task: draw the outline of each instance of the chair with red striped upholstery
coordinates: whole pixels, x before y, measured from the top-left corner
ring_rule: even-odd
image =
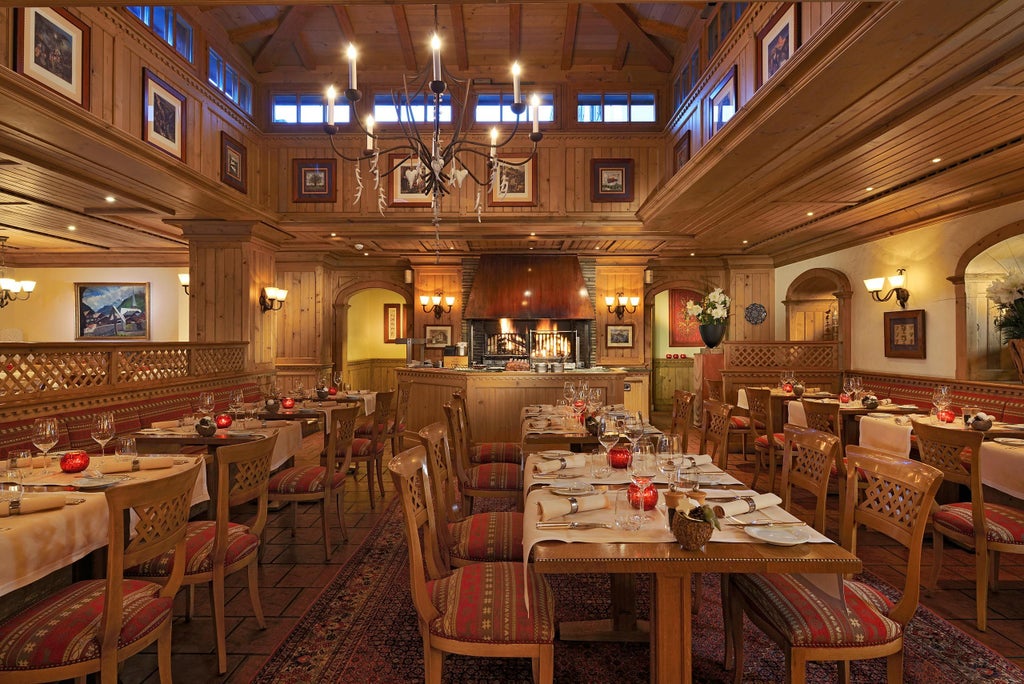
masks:
[[[673,393],[673,405],[671,423],[669,432],[680,436],[684,451],[688,450],[689,432],[693,422],[693,416],[695,397],[693,393],[683,390],[676,389]]]
[[[523,479],[521,464],[502,462],[474,463],[470,461],[470,447],[467,436],[467,423],[463,402],[452,401],[443,405],[448,427],[448,438],[450,447],[454,452],[454,460],[467,515],[471,515],[474,497],[511,499],[521,510]]]
[[[731,429],[735,431],[733,434],[740,436],[742,453],[746,456],[746,440],[750,425],[750,419],[746,412],[746,407],[737,402],[730,417]],[[724,379],[713,380],[705,378],[703,380],[704,398],[725,403]]]
[[[459,408],[465,417],[465,435],[468,448],[469,461],[474,464],[489,463],[513,463],[522,464],[524,459],[520,443],[513,442],[475,442],[472,437],[472,431],[468,414],[468,408],[464,397],[459,390],[452,394],[451,404]]]
[[[754,443],[755,457],[755,465],[751,488],[756,490],[763,464],[768,463],[768,491],[774,491],[776,467],[784,448],[783,433],[773,433],[772,428],[774,419],[772,406],[771,389],[748,387],[744,389],[748,401],[749,423],[749,431]]]
[[[413,382],[409,380],[398,382],[397,399],[393,419],[389,422],[388,431],[391,441],[392,455],[398,454],[405,449],[404,438],[407,427],[407,417]]]
[[[934,552],[932,586],[936,587],[941,567],[945,537],[975,551],[976,622],[980,632],[987,629],[987,602],[989,589],[995,591],[998,587],[1000,553],[1024,554],[1024,510],[1000,504],[985,503],[979,462],[984,433],[972,430],[961,430],[945,428],[913,421],[920,460],[941,470],[946,480],[969,487],[971,501],[941,505],[933,515],[933,538]]]
[[[417,433],[426,451],[426,462],[436,509],[437,531],[441,553],[445,563],[457,567],[479,562],[510,561],[520,563],[523,559],[523,516],[521,512],[506,511],[486,512],[463,516],[456,477],[452,467],[448,441],[444,424],[437,422],[424,427]]]
[[[824,535],[826,527],[826,507],[829,482],[831,471],[842,454],[841,445],[838,437],[808,428],[787,424],[781,436],[784,444],[782,462],[781,490],[782,507],[790,511],[792,496],[792,490],[794,486],[809,492],[816,497],[816,502],[813,527]]]
[[[730,417],[734,408],[732,405],[713,400],[705,400],[703,404],[704,413],[700,452],[711,455],[719,467],[724,470],[728,468],[729,440],[729,433],[731,428]]]
[[[194,587],[198,584],[208,584],[218,658],[218,674],[227,672],[225,605],[225,576],[247,568],[248,591],[257,623],[262,630],[266,628],[259,592],[258,559],[262,533],[267,519],[268,485],[272,457],[277,438],[276,434],[268,438],[217,448],[215,457],[217,478],[216,483],[215,518],[211,521],[190,521],[187,527],[183,584],[188,587],[187,611],[189,618],[194,602]],[[170,576],[177,557],[172,551],[133,566],[126,571],[127,575],[158,581]],[[255,518],[249,525],[231,522],[231,508],[256,502]]]
[[[269,480],[268,491],[269,501],[290,502],[292,509],[291,533],[294,538],[297,525],[298,502],[320,502],[325,562],[330,560],[332,549],[330,538],[331,507],[335,508],[343,540],[347,541],[348,537],[343,515],[344,487],[352,457],[352,448],[357,417],[361,407],[357,402],[331,412],[332,419],[322,463],[291,467],[278,470]]]
[[[194,485],[202,463],[197,460],[192,466],[167,477],[112,487],[105,492],[109,521],[106,579],[80,581],[63,588],[0,623],[0,682],[53,682],[99,672],[102,684],[118,683],[118,664],[156,641],[160,683],[171,684],[171,634],[173,601],[184,572],[185,533]],[[177,559],[165,584],[125,578],[124,568],[169,553]],[[139,516],[129,542],[127,526],[132,510]]]
[[[888,536],[908,549],[904,589],[897,602],[873,587],[860,582],[837,579],[835,597],[803,580],[800,575],[774,574],[730,574],[728,581],[728,598],[726,663],[728,668],[731,650],[735,663],[734,682],[743,681],[743,614],[786,652],[787,682],[805,682],[807,661],[841,661],[839,681],[849,681],[849,661],[886,657],[888,684],[902,683],[904,632],[918,605],[923,538],[931,505],[942,478],[941,471],[928,465],[859,449],[848,454],[850,466],[864,473],[867,483],[862,501],[857,501],[857,479],[847,479],[842,545],[855,554],[857,528],[862,525]]]
[[[389,439],[388,424],[394,420],[394,401],[396,392],[393,390],[385,392],[377,392],[376,397],[375,410],[369,418],[370,431],[368,437],[357,428],[352,444],[352,463],[366,463],[367,483],[371,509],[375,507],[374,480],[376,475],[381,498],[384,496],[383,461]]]
[[[444,653],[481,657],[519,657],[532,659],[534,681],[543,684],[553,683],[554,596],[546,580],[521,563],[501,562],[472,564],[446,572],[439,559],[436,533],[438,526],[423,446],[417,446],[403,452],[390,461],[389,467],[403,511],[404,529],[408,549],[410,587],[424,649],[425,683],[441,684]]]

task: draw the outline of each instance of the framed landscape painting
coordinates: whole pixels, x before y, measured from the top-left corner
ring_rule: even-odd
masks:
[[[245,146],[221,130],[221,181],[243,193],[247,193],[247,156]]]
[[[451,345],[452,333],[452,325],[426,325],[424,338],[426,339],[425,348],[442,348]]]
[[[149,339],[149,283],[75,283],[75,298],[77,309],[76,339],[83,340],[144,340]]]
[[[756,33],[757,45],[757,82],[755,86],[759,87],[770,79],[793,55],[799,44],[799,12],[795,3],[786,3],[772,16],[764,27]]]
[[[634,159],[591,159],[591,177],[592,185],[591,202],[629,202],[633,201],[634,171]]]
[[[292,159],[292,201],[296,203],[309,202],[315,202],[336,203],[336,159]]]
[[[606,326],[606,348],[632,348],[634,345],[634,326],[631,324],[610,324]]]
[[[419,159],[407,159],[402,162],[402,155],[390,155],[389,168],[395,168],[390,177],[388,200],[389,206],[423,207],[431,206],[430,196],[424,194],[424,179],[419,172]],[[394,167],[401,162],[401,166],[397,168]]]
[[[172,88],[148,69],[144,69],[143,80],[143,139],[168,154],[181,160],[185,160],[185,131],[186,103],[185,97]]]
[[[90,60],[90,31],[88,26],[62,8],[34,7],[19,10],[17,22],[17,71],[40,83],[81,106],[88,107]]]
[[[498,159],[495,180],[491,184],[488,201],[491,206],[536,206],[536,156],[526,160],[522,158]]]

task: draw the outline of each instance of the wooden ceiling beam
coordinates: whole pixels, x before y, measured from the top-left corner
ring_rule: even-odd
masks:
[[[337,21],[338,25],[343,37],[344,42],[349,43],[355,43],[356,39],[356,31],[347,10],[345,6],[336,4],[331,6]]]
[[[638,24],[642,30],[649,34],[672,39],[683,44],[687,42],[689,34],[687,28],[666,22],[640,17],[638,20]]]
[[[628,53],[629,41],[625,35],[620,33],[617,42],[612,68],[616,71],[621,71],[624,67],[626,59]]]
[[[228,38],[232,43],[237,45],[252,39],[259,38],[264,38],[273,34],[280,26],[280,18],[274,18],[268,20],[247,26],[232,30],[228,32]]]
[[[625,4],[598,4],[593,7],[612,24],[619,32],[627,37],[629,41],[645,58],[652,67],[661,72],[670,72],[673,62],[671,55],[648,35],[639,25],[635,17]]]
[[[509,48],[510,52],[508,61],[513,62],[519,60],[521,55],[522,37],[522,5],[518,3],[509,5],[509,31],[510,37]]]
[[[407,15],[404,7],[397,5],[393,5],[392,10],[396,25],[397,34],[400,42],[403,59],[406,69],[414,72],[417,68],[416,58]]]
[[[450,7],[450,11],[452,26],[452,38],[455,43],[457,65],[460,71],[465,72],[469,70],[469,62],[468,53],[467,36],[463,6],[461,3],[453,3]]]
[[[289,43],[295,44],[300,32],[305,26],[313,8],[308,6],[291,6],[284,10],[280,19],[280,26],[260,49],[254,57],[253,63],[256,71],[261,73],[270,71],[276,66],[272,58]]]
[[[564,71],[568,71],[572,68],[574,55],[580,8],[579,3],[569,3],[567,6],[565,28],[563,38],[561,69]]]

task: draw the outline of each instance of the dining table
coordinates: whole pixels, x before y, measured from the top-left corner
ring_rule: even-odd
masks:
[[[579,420],[561,407],[543,404],[522,406],[520,414],[521,442],[524,454],[551,448],[562,448],[577,452],[593,450],[599,443],[597,435],[590,433]],[[644,438],[659,437],[663,434],[661,430],[649,423],[644,423]],[[608,407],[613,415],[617,413],[625,415],[625,409],[620,405]]]
[[[299,423],[285,420],[261,421],[255,420],[246,426],[246,421],[238,421],[238,427],[219,429],[211,436],[203,436],[198,434],[193,426],[143,428],[133,433],[139,454],[155,454],[180,453],[185,447],[203,447],[211,457],[219,447],[247,442],[277,434],[278,438],[272,457],[272,470],[280,467],[302,449],[302,431]]]

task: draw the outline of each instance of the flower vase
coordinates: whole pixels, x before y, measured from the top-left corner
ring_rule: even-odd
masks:
[[[1009,339],[1007,343],[1010,356],[1018,375],[1018,379],[1024,383],[1024,339]]]
[[[708,348],[715,348],[721,343],[725,335],[726,327],[726,323],[714,323],[712,324],[703,324],[699,325],[699,333],[703,341]]]

